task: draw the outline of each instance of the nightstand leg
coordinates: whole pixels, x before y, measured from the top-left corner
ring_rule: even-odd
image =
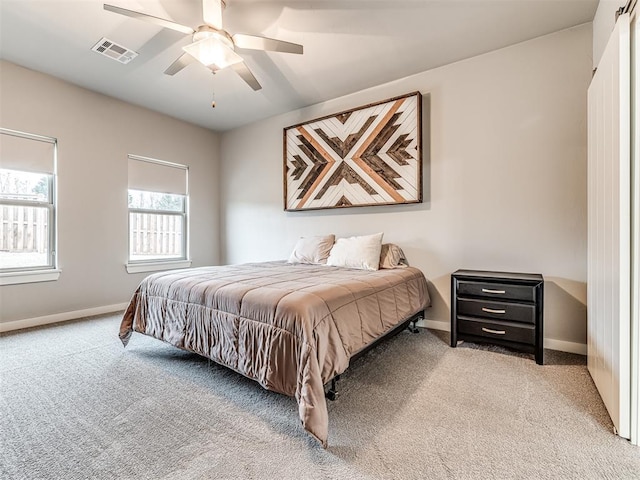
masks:
[[[450,324],[450,346],[455,348],[457,345],[457,290],[458,286],[457,281],[454,274],[451,277],[451,301]]]
[[[537,347],[536,349],[535,356],[535,360],[538,365],[543,365],[544,363],[544,349],[540,347]]]

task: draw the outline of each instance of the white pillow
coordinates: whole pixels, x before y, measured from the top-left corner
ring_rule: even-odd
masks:
[[[339,238],[334,245],[327,261],[327,265],[369,270],[378,270],[379,266],[383,232],[371,235],[363,236],[356,236],[348,238]]]
[[[331,234],[332,235],[308,237],[301,237],[296,244],[293,251],[288,259],[288,263],[317,264],[325,264],[335,240],[335,235]]]

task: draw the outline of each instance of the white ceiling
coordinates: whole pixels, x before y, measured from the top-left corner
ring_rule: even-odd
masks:
[[[89,89],[136,104],[215,130],[226,130],[277,114],[337,97],[593,20],[598,0],[232,0],[228,0],[223,16],[224,28],[231,33],[255,34],[303,44],[304,55],[238,50],[264,88],[254,93],[230,68],[213,75],[203,66],[194,63],[172,77],[162,73],[182,52],[181,47],[191,42],[190,36],[106,11],[101,0],[0,0],[0,58],[60,78]],[[200,0],[105,0],[114,5],[170,19],[191,27],[203,24]],[[103,36],[138,52],[138,57],[125,66],[91,51],[91,47]],[[214,110],[210,106],[214,90],[217,106]]]

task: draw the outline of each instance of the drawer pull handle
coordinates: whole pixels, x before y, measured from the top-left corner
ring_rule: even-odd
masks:
[[[484,293],[499,294],[504,294],[506,293],[505,290],[497,290],[482,288],[482,292]]]
[[[498,314],[504,314],[507,312],[504,310],[499,310],[483,307],[482,310],[483,311],[487,313]]]
[[[489,333],[502,335],[506,334],[506,331],[493,330],[488,328],[482,327],[482,331]]]

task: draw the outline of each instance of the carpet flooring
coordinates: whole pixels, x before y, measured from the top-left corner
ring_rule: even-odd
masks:
[[[325,450],[300,427],[295,400],[263,389],[259,385],[221,366],[137,333],[125,350],[117,338],[119,314],[0,335],[0,479],[13,479],[477,479],[640,479],[640,449],[611,433],[613,427],[587,371],[584,357],[547,350],[545,366],[536,365],[531,356],[465,344],[453,349],[448,346],[448,333],[424,330],[417,334],[404,332],[355,361],[339,383],[340,397],[329,405],[330,430],[329,447]]]

